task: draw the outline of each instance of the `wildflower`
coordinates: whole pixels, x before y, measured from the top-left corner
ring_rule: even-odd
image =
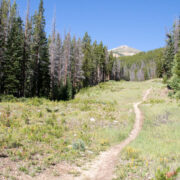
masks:
[[[92,122],[95,122],[95,119],[94,118],[90,118],[91,123]]]

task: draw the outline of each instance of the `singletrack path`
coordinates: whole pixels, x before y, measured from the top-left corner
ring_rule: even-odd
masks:
[[[136,113],[136,118],[133,129],[129,135],[129,137],[119,144],[112,147],[107,151],[101,153],[91,164],[87,165],[87,166],[89,170],[85,171],[82,171],[82,173],[80,177],[74,178],[72,179],[79,180],[111,180],[113,179],[114,171],[117,161],[119,153],[121,152],[124,147],[125,147],[137,137],[142,127],[143,121],[143,115],[140,109],[139,110],[139,105],[146,100],[151,91],[152,88],[151,88],[147,90],[143,97],[143,100],[139,102],[133,104],[135,115]]]

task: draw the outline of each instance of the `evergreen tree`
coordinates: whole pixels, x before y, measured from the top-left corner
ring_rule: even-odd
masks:
[[[180,77],[180,49],[176,55],[174,62],[173,70],[173,74],[177,76],[179,79]]]
[[[105,79],[105,56],[104,47],[102,41],[101,41],[99,45],[100,57],[100,67],[101,77],[101,81],[104,81]]]
[[[85,76],[83,83],[85,87],[89,85],[92,85],[91,78],[92,78],[91,75],[92,58],[92,54],[91,39],[87,32],[86,32],[83,39],[83,52],[84,56],[82,70],[83,68],[84,74],[84,78]]]
[[[27,96],[28,98],[31,94],[31,78],[32,74],[31,59],[31,48],[32,44],[31,40],[32,36],[32,21],[29,17],[29,0],[28,0],[28,4],[26,17],[25,26],[24,37],[23,54],[22,71],[23,76],[22,83],[22,96]]]
[[[93,84],[98,84],[100,81],[100,68],[99,57],[99,53],[98,48],[97,41],[95,41],[92,46],[92,59],[94,67],[93,76],[94,76],[93,80]]]
[[[8,29],[10,9],[10,0],[4,0],[0,1],[0,93],[4,93],[4,70],[5,56],[6,46],[8,35],[9,30]]]
[[[67,77],[66,84],[66,100],[68,100],[72,99],[73,95],[73,90],[71,81],[69,77]]]
[[[172,70],[173,75],[169,82],[169,86],[176,92],[174,93],[178,93],[178,98],[180,98],[180,41],[179,39],[178,46],[178,51],[176,55],[175,56],[173,65]]]
[[[53,22],[52,34],[49,40],[49,47],[50,63],[50,68],[51,84],[51,96],[55,97],[54,96],[54,92],[57,91],[53,89],[56,87],[55,76],[55,65],[56,49],[56,31],[55,16]]]
[[[77,46],[76,37],[74,36],[71,43],[71,51],[70,56],[71,70],[71,79],[73,87],[74,89],[76,85],[76,71],[77,73],[76,68],[76,59],[78,55],[76,54],[78,53],[77,50]]]
[[[59,84],[63,76],[63,70],[62,55],[62,43],[61,38],[59,33],[57,34],[56,43],[56,51],[55,55],[56,53],[55,60],[55,71],[54,73],[56,78],[58,82],[58,84]]]
[[[50,77],[49,68],[50,64],[49,59],[48,44],[45,31],[45,20],[44,15],[43,0],[40,1],[39,9],[38,13],[35,13],[33,20],[34,30],[33,28],[33,33],[32,52],[33,69],[32,82],[32,95],[35,96],[44,96],[48,97],[49,96],[50,88]]]
[[[76,44],[76,50],[77,54],[75,56],[75,73],[76,71],[75,76],[75,80],[74,84],[75,83],[74,85],[77,91],[78,90],[81,88],[82,88],[82,81],[84,78],[84,72],[82,68],[82,65],[84,56],[82,50],[82,43],[80,38],[79,38]]]
[[[18,18],[14,17],[11,28],[8,38],[6,46],[6,50],[4,68],[4,85],[5,93],[8,94],[12,94],[16,96],[21,96],[21,92],[22,88],[21,86],[22,78],[22,74],[21,69],[22,71],[23,50],[23,38],[22,21],[20,17]]]
[[[113,55],[112,50],[109,54],[109,59],[107,67],[107,72],[108,70],[110,78],[111,80],[112,69],[113,71],[113,66],[115,59],[115,57]]]
[[[169,79],[172,75],[172,72],[171,71],[173,63],[175,53],[174,55],[174,42],[172,34],[167,34],[167,45],[165,49],[164,56],[164,64],[163,62],[164,76],[165,76]]]
[[[173,74],[173,75],[169,82],[168,83],[168,87],[172,88],[174,91],[174,92],[178,94],[179,95],[177,95],[180,100],[180,51],[178,51],[175,57],[174,61],[174,65],[172,70]]]
[[[103,73],[104,73],[103,77],[103,81],[109,80],[110,79],[109,76],[109,68],[108,70],[109,57],[108,50],[106,46],[104,46],[104,64]]]
[[[0,4],[0,95],[3,91],[2,88],[2,84],[3,78],[2,80],[3,74],[3,66],[4,52],[3,48],[4,44],[3,32],[2,29],[3,31],[2,20],[2,1]]]
[[[63,66],[63,75],[64,85],[66,85],[66,82],[68,75],[70,79],[71,75],[71,65],[70,61],[71,55],[71,37],[70,33],[67,33],[67,36],[66,34],[64,39],[63,46],[63,54],[62,58]]]
[[[81,39],[76,40],[75,36],[71,41],[71,37],[70,33],[66,33],[63,43],[62,42],[59,34],[56,35],[55,20],[53,24],[53,29],[51,37],[47,41],[45,30],[45,20],[44,15],[43,0],[40,0],[39,9],[31,19],[29,16],[29,0],[28,2],[28,6],[25,24],[25,28],[23,30],[22,20],[17,17],[17,6],[15,0],[11,7],[10,0],[3,0],[0,4],[0,93],[13,94],[17,96],[24,96],[28,97],[35,96],[42,96],[49,97],[50,94],[52,99],[65,99],[63,100],[71,99],[78,90],[84,86],[94,85],[102,81],[109,80],[113,65],[113,57],[111,53],[110,56],[107,49],[102,42],[98,45],[96,41],[92,46],[90,37],[87,32],[81,42]]]

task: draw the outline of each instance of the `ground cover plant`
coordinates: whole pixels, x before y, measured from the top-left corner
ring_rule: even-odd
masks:
[[[152,80],[151,85],[152,83],[153,90],[150,95],[148,100],[141,105],[140,107],[144,114],[144,123],[143,128],[138,137],[138,138],[127,147],[124,150],[120,156],[119,163],[116,170],[117,178],[115,179],[134,179],[154,179],[158,180],[173,179],[178,179],[180,175],[178,175],[180,164],[180,152],[179,154],[180,144],[179,140],[180,138],[180,124],[179,120],[180,114],[180,104],[178,100],[172,99],[168,96],[168,91],[165,85],[160,82],[160,80]]]
[[[49,167],[55,165],[64,161],[81,166],[84,162],[93,158],[101,151],[105,150],[110,146],[118,143],[127,137],[133,126],[135,116],[133,110],[133,103],[140,100],[142,97],[142,93],[149,87],[149,83],[131,82],[117,82],[111,81],[106,83],[102,83],[94,87],[82,89],[76,96],[74,100],[63,102],[52,101],[41,98],[17,99],[8,96],[1,98],[0,109],[0,160],[1,177],[10,176],[18,177],[18,176],[27,174],[34,177]]]

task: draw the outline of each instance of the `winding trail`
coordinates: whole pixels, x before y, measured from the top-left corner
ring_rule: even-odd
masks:
[[[88,171],[84,171],[80,172],[83,174],[79,177],[73,179],[78,180],[112,180],[113,178],[114,171],[117,161],[119,153],[123,150],[122,149],[135,139],[138,135],[142,127],[143,121],[143,115],[140,109],[139,110],[139,105],[146,100],[151,91],[152,88],[151,88],[147,90],[143,97],[143,100],[139,102],[133,104],[135,115],[136,113],[136,118],[133,129],[129,135],[130,136],[118,145],[114,146],[107,151],[103,152],[98,156],[96,160],[91,163],[92,164],[87,165],[87,167],[90,167]]]

